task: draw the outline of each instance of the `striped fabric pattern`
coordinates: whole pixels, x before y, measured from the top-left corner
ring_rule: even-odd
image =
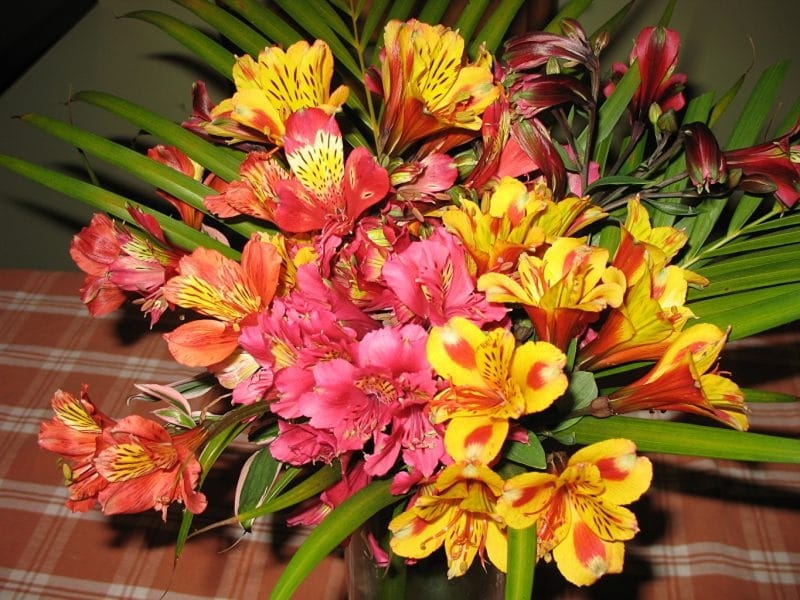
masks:
[[[162,339],[134,307],[103,318],[90,318],[78,299],[82,274],[0,269],[0,520],[3,538],[0,547],[0,597],[4,599],[152,599],[169,590],[166,600],[243,599],[266,597],[303,534],[262,519],[246,537],[234,529],[219,529],[191,539],[173,570],[173,542],[180,518],[176,510],[163,524],[158,513],[107,518],[99,512],[72,514],[63,505],[66,495],[54,457],[38,449],[36,438],[40,421],[50,418],[49,399],[58,388],[75,393],[87,381],[92,400],[108,414],[120,418],[133,410],[144,414],[150,407],[126,404],[135,383],[170,383],[191,373],[171,360]],[[800,599],[800,468],[788,465],[765,465],[654,455],[655,487],[634,507],[642,531],[627,547],[625,573],[606,577],[589,590],[577,590],[564,583],[551,564],[537,569],[536,597],[549,598],[760,599]],[[788,330],[728,345],[721,364],[742,385],[800,394],[800,336]],[[208,481],[209,511],[195,520],[199,527],[230,516],[237,461],[245,460],[245,447],[226,458],[232,468],[212,471]],[[318,567],[296,595],[320,600],[344,598],[345,571],[341,558],[334,555]],[[753,406],[752,429],[800,435],[800,406],[791,404]]]

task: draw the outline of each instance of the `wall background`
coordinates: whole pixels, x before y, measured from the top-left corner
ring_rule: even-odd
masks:
[[[138,143],[136,128],[98,109],[78,104],[67,106],[66,101],[72,91],[95,89],[119,95],[180,122],[191,112],[191,83],[199,78],[205,80],[214,101],[225,96],[224,85],[215,75],[204,71],[179,44],[148,23],[118,17],[132,10],[151,9],[170,13],[197,24],[192,14],[165,0],[98,0],[94,7],[0,96],[0,153],[19,156],[45,166],[82,175],[81,157],[69,146],[12,117],[24,112],[36,112],[71,122],[126,144]],[[719,122],[718,133],[726,132],[761,71],[780,59],[793,59],[781,97],[788,106],[800,96],[800,45],[796,28],[800,20],[800,3],[787,0],[705,0],[678,2],[670,27],[679,30],[683,41],[679,70],[688,74],[695,91],[725,90],[749,67],[751,73],[729,115]],[[88,222],[92,210],[0,168],[0,268],[76,269],[67,255],[70,237]],[[667,0],[641,0],[634,7],[629,23],[607,51],[607,58],[624,60],[640,27],[656,23]],[[150,196],[153,192],[92,157],[89,161],[104,183],[122,188],[132,198]],[[625,0],[596,0],[582,19],[589,33],[601,25],[616,9],[625,4]],[[26,10],[35,11],[38,3],[29,1]]]

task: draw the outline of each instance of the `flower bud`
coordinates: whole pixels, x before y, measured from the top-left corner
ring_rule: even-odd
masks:
[[[697,122],[688,125],[683,128],[684,144],[686,155],[686,163],[690,179],[699,192],[705,190],[707,193],[713,184],[724,184],[727,180],[727,166],[726,161],[713,134],[705,124]]]

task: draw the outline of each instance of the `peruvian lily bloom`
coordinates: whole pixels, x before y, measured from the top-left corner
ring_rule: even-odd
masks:
[[[513,334],[506,329],[498,328],[485,332],[473,323],[461,317],[453,317],[444,326],[432,328],[427,343],[428,359],[437,373],[448,381],[448,386],[432,400],[432,417],[437,422],[453,419],[447,430],[474,427],[476,416],[481,421],[499,421],[505,423],[504,428],[508,430],[508,420],[545,410],[567,389],[568,381],[563,371],[567,358],[558,348],[546,342],[527,342],[518,346]]]
[[[535,190],[530,192],[522,182],[510,177],[503,177],[493,191],[486,196],[481,206],[466,198],[460,199],[459,204],[442,213],[442,220],[448,230],[456,234],[466,249],[475,266],[474,270],[477,276],[490,271],[505,272],[514,270],[519,256],[524,252],[532,250],[544,242],[545,236],[543,231],[533,223],[537,213],[544,208],[545,202]]]
[[[713,134],[705,124],[700,122],[695,122],[684,126],[682,130],[686,164],[690,179],[699,193],[704,191],[708,193],[714,185],[727,183],[728,178],[728,171],[726,161]]]
[[[204,169],[200,164],[194,161],[174,146],[159,145],[147,149],[147,156],[154,161],[165,165],[198,181],[202,180]],[[184,223],[195,229],[200,229],[203,218],[203,213],[185,202],[161,190],[157,190],[158,195],[175,207]]]
[[[727,334],[712,324],[698,324],[682,332],[668,347],[661,358],[650,371],[638,380],[614,391],[605,398],[599,398],[593,403],[594,413],[600,416],[625,413],[638,410],[672,410],[689,413],[711,418],[739,430],[748,429],[747,411],[742,392],[733,381],[714,372],[708,372],[714,364],[725,342]]]
[[[481,126],[481,114],[498,96],[500,88],[494,83],[489,53],[482,49],[473,64],[463,64],[464,40],[458,33],[440,25],[432,26],[413,19],[406,22],[391,20],[385,28],[380,81],[369,82],[384,96],[385,109],[381,117],[379,148],[383,154],[398,155],[414,142],[427,139],[441,153],[473,137]]]
[[[133,414],[103,431],[97,441],[97,449],[94,461],[98,474],[108,481],[108,485],[98,493],[97,499],[106,514],[139,513],[152,508],[161,512],[165,521],[169,504],[180,501],[192,513],[197,514],[206,509],[206,497],[197,490],[201,468],[194,453],[205,438],[205,429],[196,428],[172,435],[158,423]]]
[[[518,280],[502,273],[486,273],[478,279],[478,288],[484,291],[489,302],[520,303],[530,318],[539,338],[565,350],[571,339],[583,331],[588,324],[595,321],[607,306],[619,306],[622,302],[626,286],[625,277],[619,269],[606,266],[608,253],[605,249],[587,245],[581,239],[564,237],[554,241],[541,258],[523,254],[518,261]]]
[[[97,502],[97,494],[109,484],[97,471],[93,462],[96,452],[97,440],[104,430],[116,425],[116,421],[107,416],[95,407],[90,400],[88,393],[88,385],[83,385],[78,399],[68,392],[58,390],[51,399],[51,404],[56,416],[52,420],[41,423],[38,439],[38,443],[41,448],[59,455],[61,459],[65,482],[69,490],[69,497],[65,505],[74,512],[83,512],[93,509]]]
[[[150,314],[151,324],[155,324],[169,305],[162,293],[162,287],[167,279],[173,275],[179,260],[184,252],[172,246],[166,239],[161,228],[154,218],[132,207],[129,212],[141,230],[114,222],[107,215],[100,213],[93,215],[91,222],[74,237],[70,247],[70,256],[76,264],[86,275],[80,298],[93,316],[106,314],[122,306],[132,291],[141,296],[142,311]]]
[[[279,281],[281,259],[274,245],[254,234],[244,247],[241,263],[225,257],[217,251],[200,247],[180,261],[177,275],[164,286],[165,297],[175,304],[212,318],[191,321],[164,335],[171,353],[179,363],[189,366],[207,366],[219,363],[230,356],[237,348],[241,326],[250,322],[272,301]]]
[[[210,121],[201,124],[207,134],[227,139],[234,143],[246,141],[283,145],[286,119],[300,109],[317,108],[330,115],[338,111],[347,98],[349,91],[346,86],[341,86],[331,93],[330,86],[333,73],[333,57],[326,43],[318,39],[312,46],[301,40],[288,47],[285,51],[277,46],[264,49],[259,55],[257,61],[248,55],[238,58],[233,69],[233,76],[237,91],[231,98],[224,100],[210,110]]]
[[[800,148],[791,142],[800,132],[800,119],[792,129],[781,137],[755,146],[723,152],[724,157],[730,171],[741,170],[740,187],[747,192],[757,194],[773,193],[784,205],[790,208],[800,199]]]
[[[577,361],[581,369],[598,369],[627,362],[651,360],[656,360],[662,356],[668,347],[678,336],[689,319],[695,315],[684,303],[689,284],[684,276],[685,270],[671,264],[656,274],[646,274],[627,289],[622,305],[610,310],[599,331],[579,349]]]
[[[309,419],[309,424],[316,428],[329,430],[336,439],[337,453],[363,449],[372,440],[373,453],[367,455],[365,466],[367,473],[375,476],[384,475],[394,464],[401,452],[410,465],[429,476],[438,463],[442,450],[438,432],[427,416],[427,404],[436,391],[436,382],[424,351],[427,338],[426,330],[416,325],[388,327],[367,333],[352,349],[352,361],[341,358],[320,361],[310,369],[314,385],[297,399],[297,410]],[[416,413],[425,418],[411,418]]]
[[[396,297],[391,301],[394,314],[399,322],[429,323],[435,325],[442,325],[452,316],[462,316],[482,324],[501,321],[506,315],[505,307],[492,305],[476,290],[474,277],[470,274],[465,251],[456,237],[438,226],[428,239],[413,242],[405,249],[390,256],[383,267],[382,274],[386,287]]]
[[[397,555],[416,560],[425,558],[444,545],[448,565],[448,579],[465,574],[477,555],[483,563],[485,556],[502,571],[506,571],[507,545],[503,524],[496,514],[495,504],[503,489],[503,479],[487,465],[498,453],[505,439],[505,432],[490,423],[467,431],[447,432],[445,443],[447,452],[455,461],[439,473],[433,483],[423,487],[420,494],[413,499],[408,508],[389,523],[391,533],[390,546]]]
[[[358,147],[351,152],[345,162],[342,136],[335,118],[318,109],[308,109],[294,114],[288,119],[285,145],[286,159],[294,177],[276,182],[277,204],[274,221],[284,231],[300,233],[326,229],[335,234],[350,233],[356,219],[368,208],[384,198],[390,187],[388,172],[378,165],[365,147]]]
[[[685,101],[682,91],[687,79],[685,74],[675,73],[680,45],[680,37],[676,31],[662,27],[650,27],[643,28],[637,38],[629,58],[631,64],[637,62],[640,74],[640,83],[629,105],[631,116],[634,122],[645,123],[649,121],[654,123],[661,114],[670,110],[677,111],[683,108]],[[627,72],[628,66],[621,63],[614,63],[612,81],[605,88],[606,95],[611,95],[618,80]]]
[[[537,555],[546,559],[554,558],[561,573],[569,581],[577,586],[589,585],[605,574],[622,572],[624,557],[624,542],[632,539],[638,531],[637,519],[633,513],[623,506],[635,501],[649,488],[652,478],[652,465],[646,457],[637,457],[634,442],[622,439],[609,439],[583,448],[574,453],[560,472],[552,473],[529,472],[518,475],[505,482],[503,492],[497,502],[497,511],[509,528],[521,529],[537,525]]]

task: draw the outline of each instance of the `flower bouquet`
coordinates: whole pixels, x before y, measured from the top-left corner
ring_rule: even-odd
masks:
[[[181,319],[163,338],[176,362],[199,371],[191,380],[140,384],[134,398],[157,403],[151,416],[108,417],[83,390],[54,392],[54,418],[41,425],[40,446],[61,456],[72,510],[118,514],[183,507],[176,552],[180,556],[196,515],[207,507],[202,480],[233,441],[246,440],[252,452],[239,477],[231,522],[248,531],[257,518],[292,508],[291,523],[314,527],[274,589],[273,598],[287,598],[314,566],[375,515],[388,512],[385,526],[361,532],[385,580],[443,552],[447,578],[461,578],[475,563],[504,571],[506,598],[529,598],[536,561],[553,559],[565,579],[581,587],[623,569],[624,545],[639,529],[632,505],[651,485],[650,451],[755,461],[800,462],[798,440],[748,433],[747,400],[754,396],[716,366],[726,343],[800,318],[800,217],[791,211],[800,196],[797,146],[800,106],[779,118],[771,108],[782,70],[765,70],[726,144],[711,129],[739,89],[687,98],[687,76],[677,70],[679,38],[664,19],[637,36],[627,63],[604,69],[599,59],[626,10],[591,34],[576,20],[587,3],[570,1],[545,30],[506,36],[522,0],[466,3],[454,16],[445,3],[411,4],[333,0],[316,3],[176,0],[221,34],[218,41],[164,13],[142,10],[127,15],[160,26],[231,83],[229,98],[210,98],[202,81],[193,88],[193,113],[180,125],[106,92],[79,92],[72,97],[123,117],[161,140],[143,155],[70,124],[32,113],[22,119],[151,183],[158,197],[142,202],[16,158],[0,157],[2,165],[101,210],[74,239],[69,253],[86,276],[80,296],[93,315],[109,314],[131,300],[154,326],[168,312]],[[665,410],[700,422],[649,417]]]

